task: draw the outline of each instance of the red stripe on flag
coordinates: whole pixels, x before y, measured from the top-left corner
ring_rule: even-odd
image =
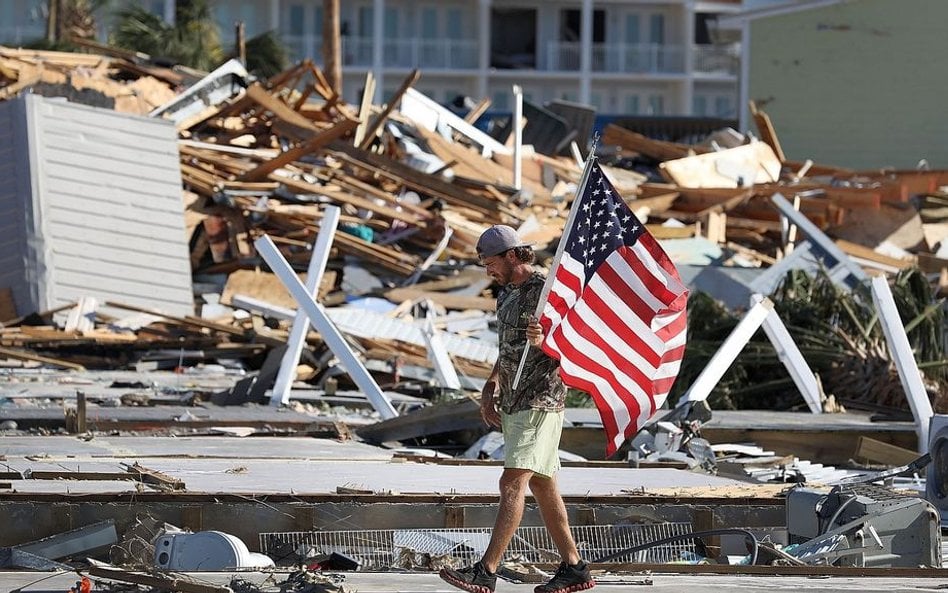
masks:
[[[655,334],[666,343],[671,341],[680,334],[686,332],[687,326],[687,313],[682,310],[674,320],[658,330]]]
[[[565,266],[561,264],[557,269],[555,279],[573,294],[579,295],[583,288],[583,280],[575,275]],[[576,265],[582,266],[577,261]]]
[[[653,236],[646,232],[641,235],[638,240],[641,245],[645,248],[662,269],[666,271],[671,276],[680,282],[680,276],[673,263],[661,247],[657,240]]]
[[[651,270],[647,267],[638,254],[633,249],[624,246],[617,250],[622,257],[629,265],[632,271],[639,281],[643,283],[648,292],[656,299],[666,305],[674,301],[678,296],[668,289],[667,285],[653,275]],[[653,258],[655,257],[649,252]]]
[[[651,346],[646,342],[621,319],[613,307],[600,298],[599,294],[588,288],[583,296],[583,300],[592,311],[611,329],[621,337],[635,350],[655,368],[660,362],[660,356],[654,352]],[[631,305],[627,299],[623,298],[622,300]],[[633,312],[638,313],[633,306]]]
[[[635,402],[636,413],[630,416],[634,419],[638,414],[640,404],[634,394],[625,387],[625,378],[617,377],[613,371],[588,356],[573,345],[558,328],[557,337],[562,337],[562,341],[558,339],[556,343],[563,357],[575,364],[582,367],[591,373],[605,380],[623,400]],[[646,379],[644,387],[640,381],[632,378],[650,400],[651,391],[651,381]],[[654,407],[654,402],[649,403]],[[641,373],[638,374],[641,379]]]
[[[595,330],[587,324],[586,320],[574,311],[570,314],[562,325],[568,326],[589,342],[600,349],[619,371],[629,376],[640,386],[648,386],[653,378],[644,372],[630,361],[624,358]],[[642,390],[648,393],[649,389],[646,388]]]

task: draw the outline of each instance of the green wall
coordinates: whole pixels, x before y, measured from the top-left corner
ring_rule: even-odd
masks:
[[[819,163],[863,169],[894,168],[914,168],[921,158],[927,159],[933,168],[948,168],[948,0],[852,0],[832,6],[753,20],[751,24],[749,98],[770,115],[787,158],[800,161],[810,158]]]

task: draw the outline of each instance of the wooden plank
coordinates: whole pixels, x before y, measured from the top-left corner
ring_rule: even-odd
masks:
[[[270,173],[283,166],[319,150],[330,143],[342,137],[354,129],[359,122],[355,120],[347,119],[319,133],[296,147],[286,151],[271,159],[262,163],[254,169],[246,173],[241,177],[241,181],[259,181],[265,179]]]
[[[153,309],[109,301],[107,301],[103,306],[149,314],[182,324],[188,326],[206,329],[237,336],[243,337],[247,334],[244,329],[229,325],[221,324],[190,316],[184,317],[169,315]]]
[[[906,465],[918,458],[919,453],[913,450],[877,440],[866,436],[860,436],[857,445],[854,455],[855,459],[892,466],[899,466]]]
[[[678,159],[692,155],[710,152],[709,148],[664,141],[654,140],[643,135],[626,129],[614,124],[608,124],[603,133],[602,146],[615,145],[627,150],[660,160]]]
[[[765,449],[773,451],[777,455],[793,455],[805,459],[817,459],[826,464],[846,464],[851,458],[861,436],[868,436],[882,442],[908,449],[917,446],[917,437],[910,424],[907,430],[899,432],[868,427],[860,431],[846,430],[828,430],[824,428],[811,430],[747,429],[737,429],[702,426],[702,436],[713,444],[722,443],[752,442]]]
[[[17,360],[42,363],[42,364],[80,371],[87,370],[83,365],[73,363],[58,359],[37,355],[25,351],[6,348],[0,348],[0,355]]]
[[[280,181],[289,189],[297,193],[324,195],[344,204],[349,204],[381,215],[390,220],[401,220],[414,226],[422,222],[418,216],[387,206],[378,204],[373,200],[366,199],[343,190],[325,186],[311,184],[301,180],[287,177],[279,177],[275,175],[271,179]]]
[[[17,316],[12,290],[7,287],[0,288],[0,327],[7,325],[9,321],[14,320]]]
[[[424,436],[457,430],[475,429],[483,426],[479,411],[479,402],[473,399],[464,399],[424,408],[370,425],[358,427],[355,432],[366,441],[380,443]]]
[[[400,86],[389,100],[380,114],[371,122],[366,130],[360,146],[363,150],[368,148],[374,140],[377,132],[384,124],[388,117],[401,100],[402,97],[413,84],[418,80],[420,73],[418,69],[414,69],[403,81]]]
[[[465,190],[436,176],[427,174],[386,156],[373,154],[342,143],[333,144],[336,156],[373,173],[380,173],[422,194],[440,198],[452,205],[477,209],[487,213],[496,213],[499,207],[497,201],[482,195]]]
[[[237,270],[229,275],[221,296],[221,304],[230,305],[233,295],[237,294],[249,296],[276,305],[289,308],[296,308],[297,304],[285,287],[273,273],[254,269],[252,270]],[[321,301],[333,288],[338,273],[333,270],[327,270],[324,274],[317,295],[317,301]],[[301,281],[306,282],[306,272],[300,274]]]
[[[132,475],[137,479],[149,485],[157,487],[162,490],[168,490],[181,491],[186,489],[185,484],[182,480],[175,478],[156,470],[145,467],[136,462],[131,465],[124,464],[128,473]]]
[[[751,114],[754,120],[759,132],[761,140],[769,145],[780,162],[784,163],[786,158],[769,115],[758,109],[757,105],[755,101],[750,101],[749,104]]]
[[[899,259],[883,255],[876,252],[871,248],[844,240],[839,239],[834,242],[842,251],[848,255],[898,269],[905,269],[915,266],[915,261],[908,259]]]
[[[366,74],[358,115],[360,122],[354,134],[353,143],[354,146],[360,146],[365,137],[369,122],[369,117],[372,106],[372,99],[374,95],[376,86],[373,72],[369,71]]]
[[[486,184],[499,184],[509,187],[512,194],[513,174],[512,167],[503,166],[499,161],[511,161],[512,157],[508,155],[495,155],[495,159],[487,159],[482,156],[473,148],[449,141],[439,134],[430,131],[420,126],[418,131],[428,143],[434,153],[444,161],[453,161],[452,167],[456,176],[477,180]],[[544,187],[537,177],[524,176],[523,187],[531,191],[536,199],[550,200],[550,191]],[[503,195],[501,201],[505,204],[509,202],[508,196]],[[525,165],[529,158],[524,158]]]
[[[660,171],[671,181],[682,187],[693,188],[727,188],[746,187],[760,183],[771,183],[779,180],[781,168],[781,164],[770,147],[761,141],[720,151],[665,161],[659,165]]]

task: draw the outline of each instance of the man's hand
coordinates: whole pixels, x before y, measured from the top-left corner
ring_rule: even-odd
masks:
[[[492,380],[488,380],[482,389],[480,411],[483,421],[491,427],[498,428],[501,426],[501,418],[496,406],[494,394],[496,387],[496,382]]]
[[[531,316],[526,329],[526,338],[528,343],[534,346],[539,346],[543,339],[543,330],[535,316]]]

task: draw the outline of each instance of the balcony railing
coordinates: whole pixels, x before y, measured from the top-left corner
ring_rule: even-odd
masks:
[[[407,39],[403,40],[384,40],[383,45],[383,63],[384,67],[434,69],[476,69],[478,65],[478,51],[477,42],[473,40],[441,39]],[[341,48],[344,66],[371,66],[373,61],[373,43],[371,38],[347,37],[342,38]],[[297,60],[307,56],[318,56],[322,49],[322,36],[294,36],[284,35],[283,39],[290,51],[292,59]]]
[[[739,52],[734,47],[708,46],[685,47],[678,45],[656,44],[594,44],[592,50],[592,71],[602,73],[681,74],[685,72],[685,51],[692,51],[694,73],[737,75],[739,68]],[[474,70],[478,68],[478,48],[476,40],[440,39],[392,39],[383,41],[383,63],[385,67],[458,70]],[[579,71],[581,44],[572,42],[552,42],[547,44],[545,55],[536,68],[542,71]],[[346,36],[342,38],[343,66],[371,67],[373,59],[373,44],[371,38]],[[318,35],[295,36],[285,35],[283,38],[294,60],[321,55],[323,39]]]
[[[684,72],[684,47],[676,45],[654,44],[594,44],[592,48],[592,68],[593,72],[614,73],[646,73],[679,74]],[[580,67],[581,45],[575,42],[550,42],[547,46],[546,62],[540,66],[542,70],[563,71],[577,71]]]
[[[693,50],[694,71],[698,73],[731,75],[735,76],[739,73],[740,59],[739,46],[695,46]]]

